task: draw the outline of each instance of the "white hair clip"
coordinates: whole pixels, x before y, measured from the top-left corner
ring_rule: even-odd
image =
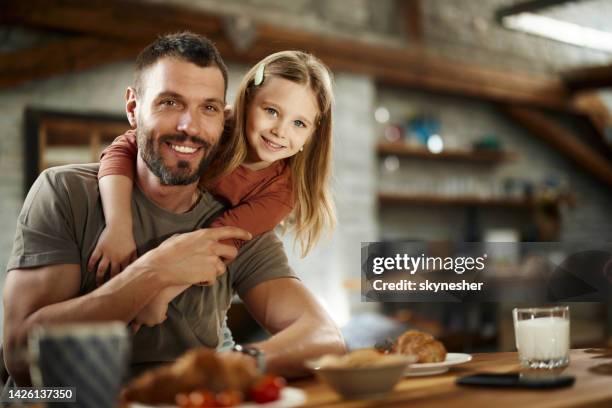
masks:
[[[257,68],[257,69],[254,76],[254,85],[257,86],[261,85],[263,83],[264,77],[265,63],[261,63]]]

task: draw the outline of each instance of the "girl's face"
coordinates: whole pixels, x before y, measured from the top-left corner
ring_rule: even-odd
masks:
[[[248,142],[248,154],[244,164],[254,170],[265,168],[275,161],[289,157],[299,152],[315,129],[318,110],[317,101],[315,95],[309,87],[278,77],[265,78],[264,84],[257,91],[247,107],[246,128],[246,134]]]

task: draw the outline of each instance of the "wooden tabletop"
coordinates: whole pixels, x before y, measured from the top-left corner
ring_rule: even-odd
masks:
[[[458,366],[452,367],[448,373],[425,377],[409,377],[402,380],[392,392],[381,398],[367,400],[342,400],[331,388],[315,379],[303,380],[289,384],[305,391],[308,399],[304,407],[325,407],[344,408],[367,407],[416,407],[421,408],[440,407],[449,408],[458,407],[477,408],[481,407],[510,408],[612,407],[612,350],[595,349],[571,350],[570,364],[562,373],[576,377],[575,384],[571,387],[552,390],[530,390],[514,388],[510,389],[459,386],[455,385],[456,378],[470,374],[485,372],[505,373],[519,371],[516,352],[474,354],[471,362]]]

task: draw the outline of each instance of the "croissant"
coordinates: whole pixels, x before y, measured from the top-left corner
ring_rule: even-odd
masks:
[[[409,330],[398,337],[398,338],[394,344],[393,351],[398,353],[410,355],[416,355],[418,359],[416,363],[431,363],[444,361],[446,357],[446,350],[444,346],[441,342],[436,340],[429,334],[413,330]]]

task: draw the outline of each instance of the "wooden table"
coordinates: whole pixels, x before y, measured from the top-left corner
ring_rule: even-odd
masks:
[[[483,372],[505,373],[519,370],[516,352],[474,354],[472,362],[453,367],[448,373],[426,377],[409,377],[402,380],[392,392],[381,398],[366,400],[343,400],[327,385],[313,378],[289,384],[304,390],[308,398],[304,407],[329,407],[342,408],[365,407],[442,407],[446,408],[461,407],[473,408],[488,407],[500,408],[509,407],[513,408],[592,407],[612,407],[612,350],[595,349],[571,350],[570,364],[562,373],[575,376],[576,382],[572,387],[548,390],[509,389],[455,386],[455,379],[464,375]]]

